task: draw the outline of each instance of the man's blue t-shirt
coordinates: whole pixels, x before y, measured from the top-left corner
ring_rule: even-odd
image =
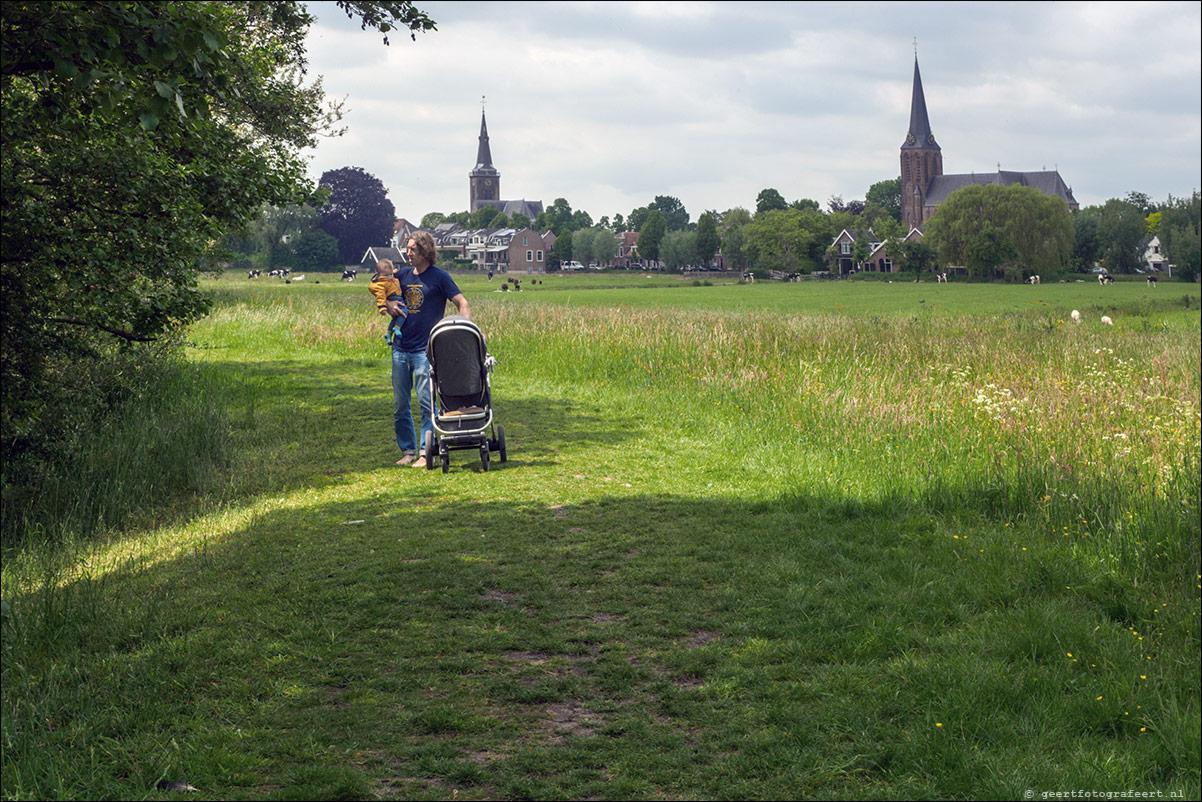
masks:
[[[435,266],[431,266],[419,274],[411,268],[396,271],[395,275],[401,286],[401,291],[408,313],[401,330],[401,337],[393,342],[394,348],[410,353],[425,351],[432,327],[444,317],[447,301],[461,292],[449,274]]]

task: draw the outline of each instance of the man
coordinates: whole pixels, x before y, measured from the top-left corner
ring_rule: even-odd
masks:
[[[470,305],[449,274],[435,266],[436,250],[432,235],[421,230],[408,239],[405,252],[411,268],[395,272],[400,283],[402,300],[387,301],[381,314],[400,315],[404,305],[407,315],[401,328],[401,336],[394,339],[392,350],[392,379],[394,395],[394,425],[397,444],[403,455],[396,464],[425,468],[432,456],[418,450],[418,443],[424,444],[426,432],[432,431],[433,402],[429,363],[425,353],[432,328],[444,315],[448,300],[455,305],[460,316],[471,319]],[[421,415],[419,439],[415,440],[410,397],[415,388]]]

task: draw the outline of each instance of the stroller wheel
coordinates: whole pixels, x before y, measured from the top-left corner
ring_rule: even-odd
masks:
[[[507,462],[507,456],[504,429],[502,425],[497,425],[497,442],[500,455],[500,459],[502,463]]]
[[[480,446],[480,457],[482,465],[482,470],[486,472],[489,470],[490,453],[488,443],[486,442]]]
[[[449,451],[443,450],[440,455],[442,472],[445,474],[449,472],[450,460]]]
[[[426,462],[426,467],[431,471],[434,467],[434,456],[437,452],[434,435],[433,431],[427,431],[424,438],[423,451],[427,455]]]

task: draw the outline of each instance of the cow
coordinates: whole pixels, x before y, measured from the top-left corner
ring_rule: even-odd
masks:
[[[1152,275],[1147,275],[1147,285],[1151,287],[1157,287],[1158,277]]]
[[[742,281],[748,283],[754,283],[755,278],[753,272],[744,272],[742,275]]]
[[[341,280],[350,281],[354,281],[356,276],[357,271],[354,269],[345,269],[341,277]]]
[[[253,279],[257,278],[261,276],[261,270],[250,270],[248,273],[248,279]]]

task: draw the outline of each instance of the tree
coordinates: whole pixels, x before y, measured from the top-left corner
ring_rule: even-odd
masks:
[[[1017,278],[1019,271],[1019,255],[1018,250],[1001,229],[985,222],[967,243],[964,263],[970,277],[984,279],[993,279],[999,271]]]
[[[1123,200],[1137,208],[1142,216],[1145,218],[1156,210],[1156,205],[1151,201],[1149,196],[1145,193],[1136,191],[1131,191]]]
[[[745,251],[745,241],[744,228],[752,219],[752,215],[748,210],[741,207],[735,207],[723,213],[721,217],[723,226],[721,250],[727,267],[745,271],[748,264],[748,255]]]
[[[650,213],[650,209],[644,206],[632,210],[626,221],[627,230],[632,231],[640,231],[647,220]]]
[[[595,231],[592,245],[594,258],[597,263],[603,266],[611,264],[617,255],[618,245],[618,239],[615,233],[607,228],[599,227]]]
[[[779,191],[773,188],[766,188],[757,195],[756,208],[756,214],[772,211],[781,211],[789,207]]]
[[[671,196],[656,196],[654,200],[647,208],[660,211],[663,215],[669,231],[683,231],[689,228],[689,214],[679,199]]]
[[[933,270],[937,263],[937,256],[934,248],[919,238],[911,240],[901,240],[890,253],[895,255],[894,260],[899,272],[913,272],[917,281],[923,272]]]
[[[494,207],[490,205],[484,205],[469,214],[468,227],[472,229],[482,229],[491,227],[494,220],[497,216],[498,210]]]
[[[660,260],[668,268],[672,270],[678,270],[690,264],[695,256],[696,248],[696,233],[687,231],[667,231],[660,247]]]
[[[586,264],[594,261],[593,242],[595,235],[595,230],[586,228],[572,233],[572,246],[573,258]]]
[[[1170,196],[1161,207],[1162,216],[1159,236],[1163,253],[1178,275],[1189,281],[1195,280],[1202,271],[1202,201],[1202,196],[1195,190],[1189,198],[1174,198]]]
[[[447,216],[439,212],[431,212],[424,215],[421,219],[420,228],[425,229],[433,229],[442,223],[447,220]]]
[[[283,267],[291,267],[295,250],[295,241],[301,234],[317,227],[321,218],[318,211],[308,205],[289,205],[284,207],[266,206],[249,228],[251,241],[254,247],[253,258],[257,267],[268,270]]]
[[[753,221],[744,227],[745,244],[743,248],[751,253],[753,266],[768,270],[796,271],[814,265],[810,255],[810,246],[815,243],[815,235],[806,227],[802,212],[794,209],[759,212]]]
[[[969,243],[984,230],[986,225],[991,226],[1018,251],[1015,268],[1048,275],[1061,271],[1068,266],[1074,239],[1074,228],[1067,205],[1058,197],[1046,195],[1035,188],[1016,186],[991,185],[970,186],[953,192],[937,210],[926,226],[927,242],[937,250],[939,261],[945,264],[967,265]]]
[[[1098,231],[1100,212],[1099,207],[1089,207],[1072,212],[1072,217],[1074,228],[1074,241],[1072,255],[1072,264],[1077,271],[1083,272],[1091,268],[1098,259],[1100,254]]]
[[[656,209],[649,211],[646,221],[640,230],[638,243],[639,253],[646,259],[650,261],[659,261],[660,255],[660,247],[667,230],[667,223],[662,213]]]
[[[292,243],[293,262],[291,266],[293,270],[312,272],[336,270],[341,266],[337,240],[319,228],[314,227],[301,232]]]
[[[714,215],[708,212],[700,216],[697,224],[696,241],[696,259],[699,264],[708,266],[721,245],[721,239],[718,233]]]
[[[303,42],[313,19],[302,2],[143,3],[47,1],[1,3],[3,145],[0,167],[3,187],[0,340],[1,440],[7,484],[12,460],[64,437],[60,411],[81,406],[67,388],[72,363],[83,358],[98,366],[122,344],[166,338],[205,313],[209,303],[196,288],[199,270],[220,258],[211,247],[242,231],[265,203],[280,206],[307,200],[312,190],[301,153],[323,132],[334,133],[339,108],[326,108],[320,82],[305,83]],[[434,24],[408,2],[338,2],[339,7],[381,33],[403,26],[414,32],[432,29]],[[59,294],[65,285],[75,290],[68,305]]]
[[[562,235],[558,235],[552,248],[552,253],[554,257],[562,262],[570,261],[573,257],[573,233],[565,231]]]
[[[387,198],[387,191],[379,179],[359,167],[345,167],[323,172],[319,185],[328,192],[327,201],[320,209],[322,217],[322,229],[338,241],[340,258],[343,264],[356,264],[369,247],[387,245],[391,240],[396,218],[394,206]]]
[[[1110,199],[1101,207],[1098,225],[1098,243],[1102,263],[1110,273],[1132,273],[1142,262],[1146,223],[1141,207],[1127,200]]]
[[[876,204],[881,208],[885,210],[898,222],[902,221],[901,180],[900,176],[894,179],[875,183],[870,187],[865,196],[866,205]]]
[[[537,229],[541,231],[551,230],[557,237],[572,230],[572,208],[565,198],[557,198],[551,205],[538,215],[535,222]]]
[[[591,216],[584,210],[578,210],[572,213],[570,226],[570,230],[576,231],[592,227],[593,224]]]

